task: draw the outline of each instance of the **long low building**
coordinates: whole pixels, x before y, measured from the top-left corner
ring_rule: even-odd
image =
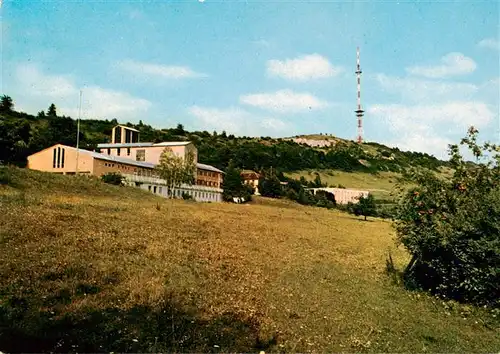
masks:
[[[360,196],[366,197],[369,195],[369,191],[357,190],[352,189],[336,188],[331,188],[323,187],[321,188],[309,188],[310,192],[311,190],[314,195],[319,190],[325,191],[334,194],[336,203],[341,204],[347,204],[350,202],[357,203]]]
[[[159,195],[166,196],[168,192],[165,181],[157,177],[155,169],[156,164],[144,161],[139,161],[114,155],[103,154],[60,144],[57,144],[28,156],[28,168],[41,171],[59,174],[72,175],[79,174],[101,176],[108,173],[119,173],[123,175],[127,183],[147,190]],[[171,192],[176,197],[182,197],[183,192],[191,196],[198,201],[221,201],[222,192],[221,185],[223,172],[213,166],[197,163],[197,169],[195,178],[196,184],[191,186],[185,185]]]

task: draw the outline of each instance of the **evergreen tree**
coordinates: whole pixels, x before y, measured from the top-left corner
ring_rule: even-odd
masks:
[[[262,176],[259,181],[259,190],[262,196],[274,198],[278,198],[282,195],[281,184],[279,178],[274,174],[268,174]]]
[[[223,194],[223,199],[226,201],[232,201],[236,197],[248,197],[248,192],[245,187],[243,179],[241,175],[241,171],[235,167],[233,161],[231,160],[225,172],[224,180],[222,184]]]
[[[319,188],[323,187],[323,185],[319,174],[316,174],[316,176],[314,182],[314,187]]]
[[[185,131],[183,125],[179,123],[176,128],[175,128],[173,132],[175,136],[176,135],[184,135],[185,133]]]
[[[47,112],[47,116],[52,117],[57,117],[57,113],[55,104],[53,102],[49,107],[48,111]]]
[[[3,95],[0,99],[0,112],[12,112],[13,110],[14,105],[13,101],[11,97],[6,95]]]

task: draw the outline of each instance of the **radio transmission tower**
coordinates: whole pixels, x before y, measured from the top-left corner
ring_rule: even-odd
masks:
[[[361,103],[361,73],[362,73],[360,65],[360,51],[358,46],[357,48],[357,69],[355,73],[356,73],[357,81],[357,110],[355,111],[357,119],[358,132],[357,141],[358,143],[362,143],[363,137],[362,139],[363,132],[362,123],[362,119],[364,114],[364,110],[362,110]]]

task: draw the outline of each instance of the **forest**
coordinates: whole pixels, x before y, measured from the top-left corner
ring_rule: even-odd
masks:
[[[448,162],[439,160],[433,156],[424,153],[404,151],[372,142],[359,144],[346,140],[341,140],[333,147],[316,148],[281,138],[236,136],[226,134],[226,132],[186,131],[181,123],[175,127],[158,129],[140,121],[136,124],[128,122],[121,122],[115,119],[81,119],[80,124],[79,148],[93,150],[100,143],[109,142],[112,127],[118,124],[123,124],[140,130],[140,140],[144,142],[179,141],[192,141],[198,149],[199,161],[225,170],[232,159],[236,168],[260,171],[266,169],[272,168],[279,172],[290,172],[308,169],[312,170],[333,169],[351,172],[355,171],[373,173],[380,171],[389,171],[400,172],[409,167],[419,166],[434,170],[442,166],[447,166]],[[55,104],[49,104],[47,111],[40,111],[36,116],[15,110],[15,104],[11,96],[3,95],[0,99],[0,162],[25,167],[27,156],[58,143],[76,147],[77,135],[77,121],[71,117],[58,114]]]

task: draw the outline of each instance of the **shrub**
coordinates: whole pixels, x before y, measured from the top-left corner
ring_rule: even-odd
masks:
[[[112,173],[108,173],[101,176],[102,181],[103,181],[106,183],[116,185],[120,185],[123,183],[124,179],[124,178],[120,173],[116,173],[114,172]]]
[[[289,188],[286,193],[286,198],[287,198],[293,201],[297,201],[298,199],[298,193],[294,190],[295,189]]]
[[[364,196],[360,196],[357,203],[348,203],[348,211],[352,214],[359,216],[363,216],[366,221],[368,216],[377,216],[377,208],[375,200],[372,194],[368,194],[365,198]]]
[[[326,201],[335,205],[336,203],[335,197],[334,194],[323,190],[318,190],[315,195],[316,199],[326,200]]]
[[[185,192],[182,192],[182,199],[185,200],[191,200],[194,198],[191,195]]]
[[[259,183],[259,189],[262,196],[274,198],[278,198],[282,195],[282,191],[280,181],[274,173],[269,175],[265,175],[260,178]]]
[[[6,167],[4,167],[0,166],[0,185],[8,185],[12,183],[12,178],[10,170]]]
[[[458,145],[450,145],[450,164],[454,171],[452,178],[440,178],[429,171],[413,171],[406,177],[415,183],[416,187],[402,195],[397,208],[395,227],[398,239],[410,252],[412,258],[405,271],[405,278],[408,283],[448,298],[481,304],[500,306],[500,150],[497,146],[487,143],[480,147],[476,142],[477,130],[470,128],[467,137],[461,140],[461,145],[467,145],[479,163],[472,165],[466,162],[460,154]]]
[[[308,191],[302,188],[298,194],[297,200],[300,204],[305,205],[312,205],[316,203],[316,202],[313,195]]]

